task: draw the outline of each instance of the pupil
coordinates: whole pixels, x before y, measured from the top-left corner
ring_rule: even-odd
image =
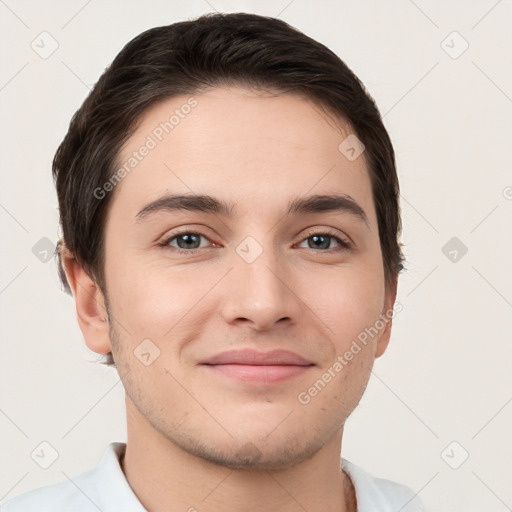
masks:
[[[329,237],[321,235],[313,235],[312,237],[315,242],[319,240],[320,239],[324,239],[324,242],[316,245],[315,247],[317,248],[319,247],[324,248],[328,248],[329,244],[329,240],[328,242]]]
[[[189,243],[187,246],[187,240],[188,242],[192,241],[192,243],[196,242],[197,244],[198,238],[196,235],[190,234],[183,234],[185,235],[181,235],[178,239],[178,245],[182,248],[191,248],[191,246]],[[185,246],[183,247],[181,243],[180,245],[180,240],[186,241],[185,242]],[[195,246],[192,248],[196,248]]]
[[[199,241],[197,236],[193,234],[185,234],[180,236],[178,239],[178,245],[182,248],[191,248],[191,244],[195,246],[192,248],[198,248],[195,244]],[[321,248],[328,248],[329,244],[329,237],[321,235],[314,235],[311,237],[314,241],[313,244],[316,248],[320,247]],[[180,243],[182,240],[184,244]]]

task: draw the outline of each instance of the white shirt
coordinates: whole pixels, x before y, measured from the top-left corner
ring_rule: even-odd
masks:
[[[5,502],[0,508],[0,512],[148,512],[139,501],[128,483],[120,465],[120,457],[124,452],[126,443],[114,442],[108,445],[99,463],[96,467],[73,478],[72,482],[68,480],[26,492]],[[412,490],[405,486],[390,480],[373,477],[358,466],[342,458],[341,465],[353,482],[357,501],[357,512],[425,512],[422,503]]]

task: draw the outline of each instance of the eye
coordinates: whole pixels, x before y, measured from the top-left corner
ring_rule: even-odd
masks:
[[[179,233],[174,233],[171,237],[167,238],[158,245],[162,247],[172,247],[181,253],[192,254],[206,246],[201,246],[201,238],[209,240],[206,236],[196,232],[188,231],[183,231]],[[172,244],[176,241],[177,246]]]
[[[339,246],[334,248],[335,251],[340,250],[345,250],[351,248],[351,244],[347,241],[341,238],[335,233],[328,231],[324,231],[322,232],[310,232],[307,236],[302,243],[308,242],[308,248],[317,249],[323,249],[327,250],[331,249],[331,242],[334,240]],[[311,239],[311,243],[307,241]]]
[[[174,233],[158,244],[160,247],[169,248],[183,254],[194,254],[200,250],[208,247],[208,243],[201,245],[201,239],[207,240],[215,246],[217,245],[209,240],[209,238],[202,234],[197,232],[185,230],[177,233]],[[338,234],[328,230],[324,231],[315,231],[308,233],[306,238],[300,244],[308,243],[308,246],[303,248],[316,249],[320,252],[326,252],[331,250],[335,252],[350,249],[352,246],[350,242],[341,238]],[[337,245],[337,247],[331,248],[333,240]]]

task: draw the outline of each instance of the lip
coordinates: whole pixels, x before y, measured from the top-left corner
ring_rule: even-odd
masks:
[[[267,384],[282,382],[307,372],[314,364],[296,353],[285,350],[274,350],[266,352],[261,352],[254,350],[247,349],[227,351],[216,355],[202,362],[203,366],[219,375],[245,382]]]
[[[279,349],[263,352],[247,349],[241,350],[233,350],[224,352],[216,355],[202,362],[202,364],[219,365],[229,365],[233,364],[257,366],[289,365],[298,366],[309,366],[314,363],[293,352],[285,350]]]

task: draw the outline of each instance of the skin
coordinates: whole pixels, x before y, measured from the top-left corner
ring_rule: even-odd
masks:
[[[88,348],[98,353],[112,352],[126,392],[128,441],[122,468],[138,499],[151,512],[178,510],[219,511],[223,510],[256,511],[355,511],[353,488],[347,476],[339,468],[344,423],[363,395],[375,358],[381,356],[389,343],[391,321],[307,404],[300,404],[297,394],[311,387],[364,330],[393,308],[397,285],[386,287],[376,216],[365,154],[350,162],[337,148],[352,128],[342,120],[334,118],[307,99],[295,94],[272,96],[237,87],[223,87],[195,95],[198,105],[115,187],[105,229],[105,276],[109,310],[106,323],[105,296],[70,253],[64,255],[64,265],[76,302],[78,320]],[[314,364],[305,373],[275,384],[250,383],[215,374],[199,362],[223,351],[241,348],[265,351],[280,348],[293,351]],[[231,218],[199,212],[171,211],[154,213],[138,223],[135,216],[145,205],[167,193],[206,194],[234,203],[238,215]],[[288,202],[300,195],[347,193],[365,210],[368,225],[349,213],[329,212],[284,216]],[[185,96],[166,100],[149,109],[118,157],[124,163],[159,123],[188,100]],[[179,253],[180,236],[163,248],[157,244],[172,236],[177,227],[202,236],[197,254]],[[235,249],[249,235],[264,249],[254,262],[248,264]],[[147,367],[133,353],[145,338],[161,350],[159,356]],[[311,233],[322,234],[327,229],[354,243],[351,249],[340,247],[335,239],[328,236],[325,249],[311,243]]]

